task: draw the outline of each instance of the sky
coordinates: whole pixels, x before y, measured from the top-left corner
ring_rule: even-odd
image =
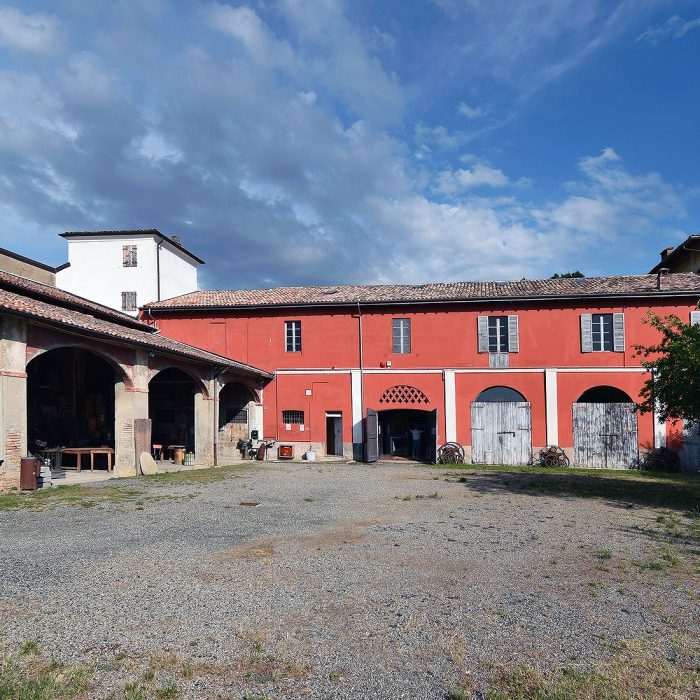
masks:
[[[387,283],[534,278],[574,270],[593,275],[646,273],[657,262],[659,251],[700,230],[700,3],[659,0],[527,0],[266,0],[238,3],[167,0],[28,0],[5,6],[0,0],[0,246],[56,266],[67,260],[62,231],[154,228],[182,238],[183,245],[207,262],[199,271],[202,288],[251,288],[295,284]]]

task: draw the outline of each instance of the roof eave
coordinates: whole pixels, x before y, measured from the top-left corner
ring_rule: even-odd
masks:
[[[433,300],[416,299],[412,300],[350,301],[339,302],[278,303],[247,305],[200,305],[160,306],[144,305],[141,309],[151,311],[216,311],[239,310],[257,310],[275,308],[281,309],[346,307],[369,306],[432,304],[469,304],[493,302],[521,302],[526,301],[573,300],[617,299],[634,298],[662,298],[678,296],[700,296],[700,290],[664,291],[598,294],[594,295],[541,295],[490,297],[456,298]]]

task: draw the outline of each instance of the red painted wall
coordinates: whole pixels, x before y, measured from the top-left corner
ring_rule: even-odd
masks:
[[[639,366],[634,346],[651,344],[657,339],[654,330],[641,322],[650,310],[661,316],[673,313],[687,320],[698,299],[678,299],[634,301],[614,305],[551,301],[441,305],[413,305],[362,309],[364,369],[378,369],[389,360],[393,368],[384,374],[364,374],[364,406],[380,409],[379,396],[391,385],[408,384],[422,390],[430,399],[428,409],[439,408],[440,441],[444,441],[445,431],[444,388],[442,374],[404,374],[401,369],[488,368],[488,354],[477,353],[477,316],[518,314],[520,352],[510,354],[510,368],[619,368]],[[283,369],[338,369],[359,367],[359,318],[355,307],[218,311],[214,312],[153,312],[163,334],[271,371]],[[325,442],[325,411],[340,410],[343,414],[343,442],[352,442],[350,374],[317,374],[307,375],[281,375],[264,389],[264,433],[284,441]],[[457,441],[470,445],[470,404],[483,389],[500,383],[520,391],[532,405],[533,446],[546,445],[544,373],[483,373],[456,374]],[[645,377],[642,373],[558,373],[559,445],[572,447],[572,404],[586,389],[599,385],[612,385],[625,391],[636,400]],[[625,313],[625,352],[581,353],[580,314],[585,313],[614,313]],[[410,318],[412,351],[408,356],[391,353],[391,318]],[[285,353],[284,321],[300,320],[302,324],[302,353]],[[289,432],[281,422],[281,410],[304,410],[308,417],[303,434],[295,425]],[[639,416],[640,446],[653,445],[653,423],[650,415]]]

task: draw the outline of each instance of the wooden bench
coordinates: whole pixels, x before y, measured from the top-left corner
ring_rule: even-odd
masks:
[[[80,448],[62,448],[62,455],[76,455],[76,471],[81,473],[81,464],[83,455],[90,455],[90,470],[94,471],[94,455],[104,454],[107,458],[107,472],[112,471],[113,467],[112,462],[113,461],[114,449],[109,447],[84,447]]]

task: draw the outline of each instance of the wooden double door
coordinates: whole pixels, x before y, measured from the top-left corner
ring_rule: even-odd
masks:
[[[491,401],[487,402],[471,402],[472,464],[482,464],[525,465],[530,462],[532,449],[531,406],[529,402]]]
[[[590,403],[578,402],[573,404],[574,454],[574,465],[579,467],[600,468],[628,468],[638,465],[638,441],[637,414],[635,403]]]

